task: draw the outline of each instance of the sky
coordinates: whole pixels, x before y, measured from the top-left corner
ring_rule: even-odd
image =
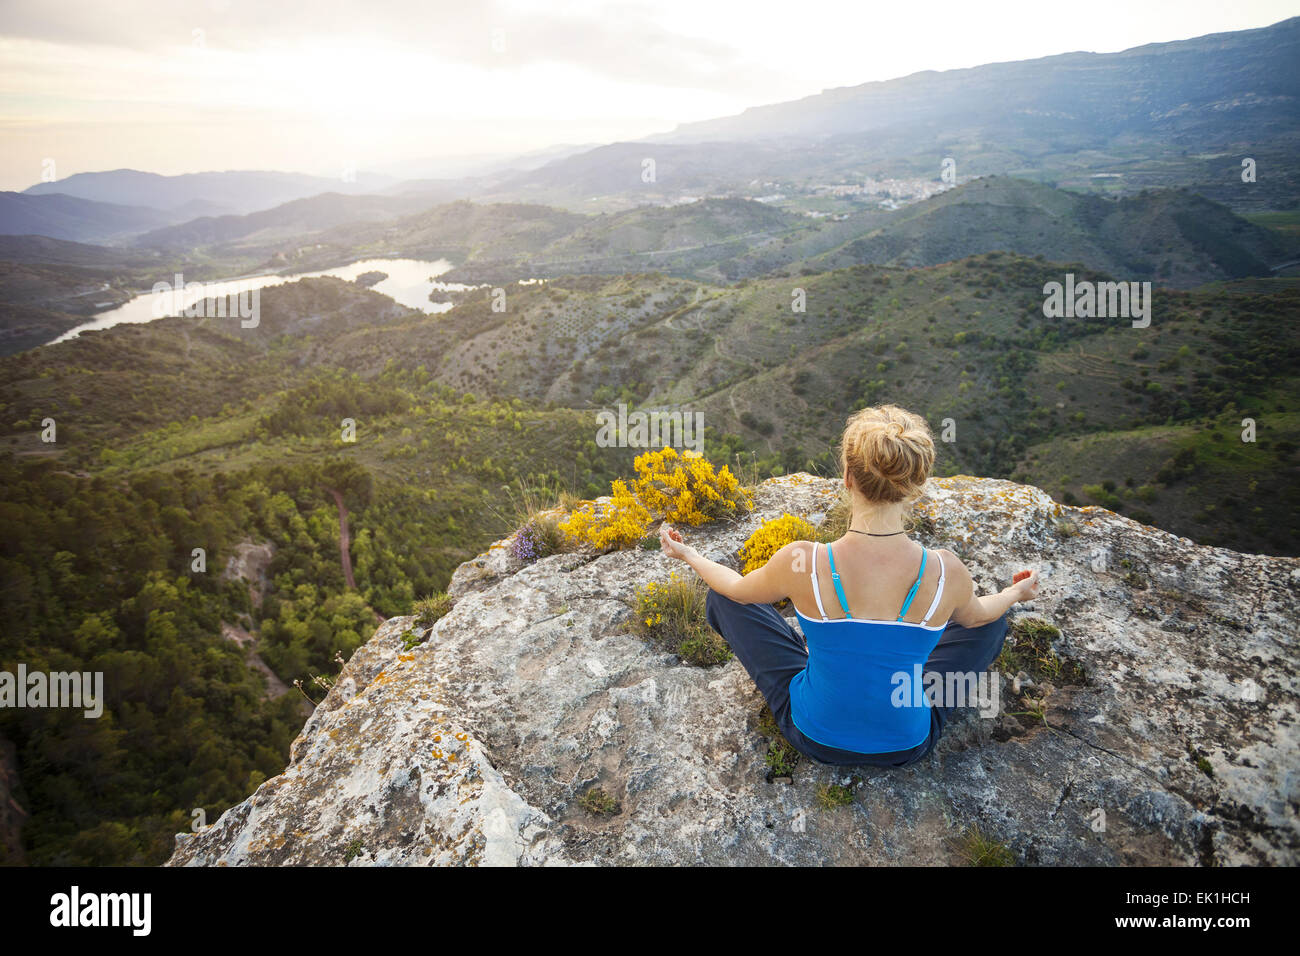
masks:
[[[417,169],[447,170],[475,158],[522,153],[554,145],[614,142],[670,130],[679,123],[730,115],[755,106],[924,70],[945,70],[1075,51],[1110,52],[1154,42],[1260,27],[1300,14],[1300,0],[1092,0],[1084,5],[1032,0],[984,0],[978,3],[878,3],[871,0],[661,0],[611,3],[586,0],[0,0],[0,189],[12,190],[86,171],[128,167],[166,174],[229,169],[281,169],[333,176],[358,168],[409,177]]]

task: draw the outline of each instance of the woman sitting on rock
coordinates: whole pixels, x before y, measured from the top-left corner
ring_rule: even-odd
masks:
[[[950,550],[928,550],[908,536],[903,520],[930,474],[936,454],[932,436],[924,419],[894,405],[859,410],[848,422],[841,441],[841,464],[851,504],[848,532],[832,544],[796,541],[780,549],[764,567],[745,575],[702,557],[665,523],[660,532],[663,552],[692,566],[710,588],[707,601],[707,621],[723,636],[764,695],[783,735],[803,754],[824,764],[906,766],[929,755],[958,702],[907,689],[919,673],[936,694],[960,681],[982,674],[999,654],[1007,633],[1007,609],[1034,597],[1038,588],[1037,572],[993,595],[976,596],[970,572]],[[792,602],[807,642],[771,605],[786,597]]]

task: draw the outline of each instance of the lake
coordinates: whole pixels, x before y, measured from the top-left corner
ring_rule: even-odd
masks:
[[[315,272],[251,276],[203,283],[202,292],[189,292],[172,298],[169,292],[167,315],[176,315],[199,299],[230,295],[315,277],[335,277],[350,281],[367,272],[383,272],[387,277],[369,288],[388,296],[404,306],[430,314],[444,312],[452,308],[452,303],[431,301],[429,297],[433,291],[464,291],[474,286],[438,282],[436,277],[452,269],[452,263],[443,259],[430,261],[410,259],[365,259],[343,266]],[[164,316],[155,315],[155,297],[152,291],[138,295],[120,306],[98,314],[93,318],[61,335],[47,344],[55,344],[75,337],[84,331],[105,329],[119,324],[148,322]]]

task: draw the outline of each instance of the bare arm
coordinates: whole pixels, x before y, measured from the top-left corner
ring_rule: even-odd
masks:
[[[1008,611],[1016,603],[1032,600],[1037,594],[1039,583],[1038,571],[1034,570],[1022,579],[994,594],[979,596],[974,593],[973,581],[963,567],[964,576],[969,583],[969,600],[955,609],[951,619],[963,627],[977,627],[995,621]]]
[[[666,523],[660,527],[661,548],[668,556],[682,561],[694,569],[708,587],[722,595],[740,603],[758,604],[775,602],[789,596],[791,571],[799,544],[794,542],[782,548],[762,567],[743,576],[732,569],[703,557],[692,547],[684,543],[680,533]]]

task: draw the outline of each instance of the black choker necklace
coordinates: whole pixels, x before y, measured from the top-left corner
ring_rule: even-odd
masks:
[[[848,532],[872,536],[889,536],[906,533],[906,529],[889,533],[875,533],[862,531],[855,529],[849,528]]]

